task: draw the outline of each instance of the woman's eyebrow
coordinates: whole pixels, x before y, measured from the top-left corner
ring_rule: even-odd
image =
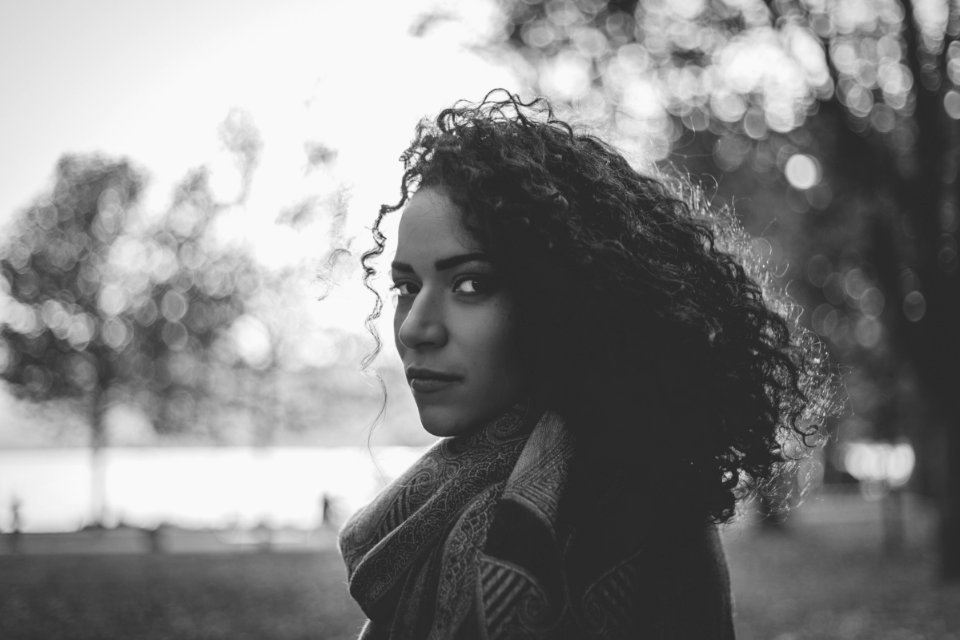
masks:
[[[489,258],[486,254],[478,252],[464,254],[453,256],[436,260],[434,264],[436,269],[439,271],[447,270],[465,263],[476,261],[490,262]]]
[[[435,261],[434,265],[437,271],[441,271],[448,270],[465,263],[476,261],[490,262],[489,258],[486,254],[478,252],[469,253],[442,258]],[[398,261],[394,261],[390,264],[392,270],[405,273],[414,273],[415,271],[412,266],[406,263]]]

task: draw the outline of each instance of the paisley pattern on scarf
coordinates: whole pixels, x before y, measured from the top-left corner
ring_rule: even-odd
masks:
[[[649,543],[617,514],[612,522],[565,523],[560,501],[569,478],[575,442],[560,418],[550,412],[535,417],[519,406],[473,434],[441,440],[403,475],[348,521],[340,535],[340,548],[347,565],[350,591],[369,619],[360,636],[365,640],[381,638],[417,640],[547,638],[699,638],[728,640],[733,637],[726,569],[713,527],[700,528],[680,546],[683,556],[693,558],[691,568],[678,565],[676,577],[650,554]],[[673,620],[678,605],[706,613],[706,627],[691,626],[686,615]],[[621,530],[614,537],[603,535],[610,525]]]
[[[531,427],[525,409],[518,407],[481,429],[469,435],[441,440],[404,474],[383,491],[373,502],[359,511],[347,523],[340,535],[340,548],[347,566],[351,593],[372,621],[386,615],[393,618],[391,610],[402,594],[408,600],[411,595],[394,593],[402,582],[411,578],[411,570],[425,562],[424,552],[440,546],[449,534],[453,518],[459,517],[469,503],[492,491],[495,502],[525,443]],[[429,585],[412,585],[418,592],[428,590]],[[479,533],[485,533],[485,525]]]

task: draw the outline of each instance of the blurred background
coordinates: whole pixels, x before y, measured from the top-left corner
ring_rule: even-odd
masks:
[[[702,184],[717,205],[731,205],[753,239],[750,249],[802,308],[798,322],[822,338],[844,380],[848,402],[822,450],[804,465],[805,488],[777,486],[725,530],[741,638],[960,638],[960,295],[957,242],[960,201],[960,6],[943,0],[600,0],[208,1],[92,0],[78,4],[40,0],[0,5],[0,395],[0,635],[4,638],[353,638],[363,617],[349,598],[335,545],[337,524],[431,444],[420,428],[383,321],[384,351],[365,375],[359,365],[376,344],[363,326],[375,300],[360,284],[359,256],[370,244],[368,229],[380,204],[398,200],[401,153],[417,121],[462,98],[479,101],[493,87],[552,98],[563,116],[590,127],[621,148],[640,169],[664,163]]]

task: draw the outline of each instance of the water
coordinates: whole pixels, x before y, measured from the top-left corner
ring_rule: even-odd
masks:
[[[324,495],[340,519],[368,501],[387,482],[398,475],[426,450],[422,447],[382,447],[371,452],[363,447],[286,447],[258,448],[206,447],[107,448],[104,453],[106,484],[106,525],[122,523],[150,528],[162,522],[192,528],[250,527],[262,523],[275,527],[311,528],[320,524]],[[28,532],[72,531],[92,522],[92,478],[89,450],[81,449],[25,449],[21,450],[0,450],[0,530],[11,531],[13,521],[12,504],[18,500],[21,530]]]

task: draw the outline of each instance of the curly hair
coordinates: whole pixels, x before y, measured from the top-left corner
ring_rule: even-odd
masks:
[[[829,409],[822,358],[809,350],[810,340],[765,300],[762,286],[744,268],[745,237],[730,211],[711,209],[697,190],[639,173],[610,145],[561,121],[544,98],[525,103],[513,94],[492,92],[479,104],[460,102],[417,126],[414,140],[401,157],[405,167],[398,204],[382,206],[373,226],[374,247],[361,258],[367,287],[376,272],[371,261],[384,252],[385,238],[380,229],[384,216],[402,207],[417,188],[439,188],[461,209],[467,227],[504,275],[519,305],[518,321],[543,404],[567,417],[590,472],[631,476],[721,522],[731,519],[736,501],[776,474],[788,456],[789,442],[806,446]],[[379,295],[368,326],[383,308]]]

